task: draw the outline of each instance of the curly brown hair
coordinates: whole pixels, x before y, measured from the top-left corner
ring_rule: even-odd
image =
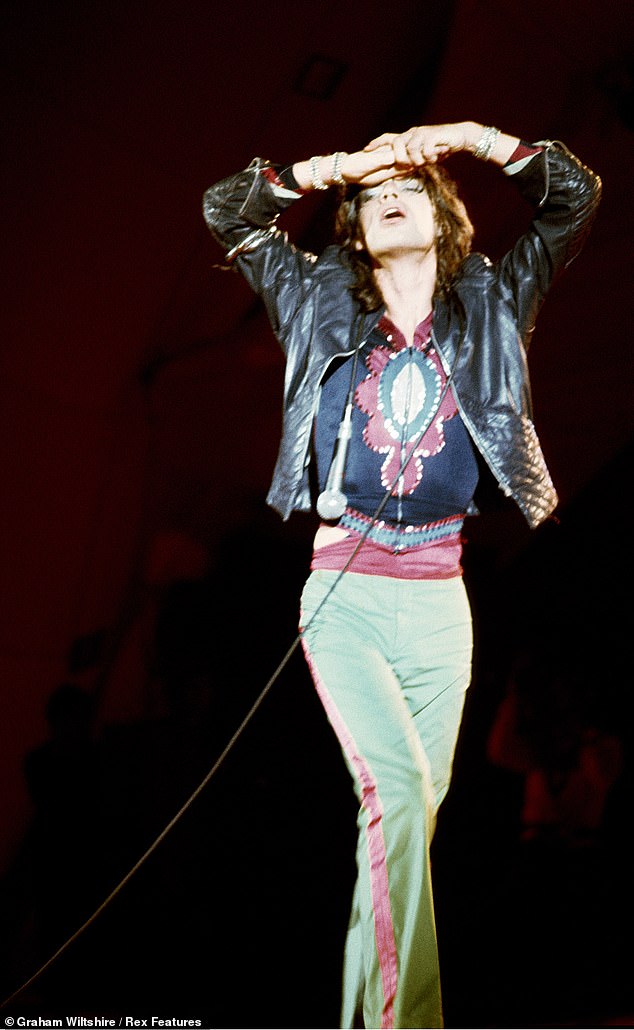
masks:
[[[428,165],[418,170],[415,177],[420,178],[431,201],[436,228],[437,276],[434,297],[446,295],[455,281],[463,261],[470,252],[474,231],[464,204],[458,195],[456,182],[439,165]],[[372,261],[366,249],[357,249],[357,242],[363,242],[359,217],[360,208],[359,199],[360,189],[347,187],[342,193],[335,219],[335,241],[344,251],[354,274],[354,281],[351,292],[365,312],[376,310],[384,303],[374,278]]]

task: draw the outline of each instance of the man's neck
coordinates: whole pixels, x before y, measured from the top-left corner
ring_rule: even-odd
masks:
[[[386,315],[403,334],[408,344],[412,346],[416,328],[429,313],[432,308],[433,295],[436,282],[436,252],[430,252],[421,259],[420,255],[413,256],[405,255],[382,263],[374,272],[375,280],[386,306]]]

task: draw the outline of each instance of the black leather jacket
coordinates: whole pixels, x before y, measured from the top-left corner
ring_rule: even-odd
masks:
[[[535,211],[529,228],[502,259],[494,264],[476,252],[465,259],[461,274],[448,300],[434,303],[433,341],[448,374],[453,368],[453,389],[458,408],[475,444],[504,493],[514,499],[532,527],[539,525],[556,507],[557,498],[534,427],[526,355],[538,310],[555,277],[578,255],[592,223],[600,197],[601,181],[561,144],[547,142],[544,151],[511,178]],[[295,248],[276,226],[277,218],[297,195],[276,193],[260,170],[269,163],[256,158],[247,169],[212,186],[204,195],[204,215],[209,228],[265,304],[271,325],[286,354],[283,433],[268,501],[286,520],[292,511],[311,509],[308,471],[312,422],[319,403],[321,381],[329,362],[354,348],[359,318],[364,340],[381,315],[381,311],[362,315],[348,288],[352,277],[338,247],[330,246],[318,257]]]

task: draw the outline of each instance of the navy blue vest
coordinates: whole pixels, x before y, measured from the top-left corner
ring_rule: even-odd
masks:
[[[457,408],[450,388],[439,407],[438,403],[446,378],[441,362],[429,341],[431,317],[418,327],[414,346],[409,348],[401,334],[384,317],[360,351],[355,376],[352,427],[343,485],[349,507],[371,517],[390,486],[394,489],[380,517],[390,521],[418,525],[465,513],[477,486],[478,468],[474,447]],[[314,451],[319,489],[324,490],[334,451],[334,446],[351,384],[353,357],[348,357],[333,369],[322,386],[320,402],[314,428]],[[403,476],[398,476],[402,460],[414,449]],[[428,422],[429,427],[420,441],[421,432]]]

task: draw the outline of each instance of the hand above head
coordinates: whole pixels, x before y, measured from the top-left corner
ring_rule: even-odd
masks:
[[[405,168],[419,167],[425,164],[434,163],[441,157],[467,148],[467,135],[465,129],[467,123],[428,126],[416,126],[400,133],[384,133],[369,142],[364,149],[369,152],[381,151],[390,144],[393,150],[395,163],[398,167]]]
[[[392,146],[395,165],[402,171],[434,163],[452,153],[467,151],[480,158],[502,164],[506,162],[519,142],[518,138],[505,135],[498,130],[475,122],[461,122],[427,126],[415,126],[401,133],[384,133],[369,142],[364,149],[371,153],[383,151],[386,146]]]
[[[304,189],[322,189],[332,185],[354,184],[367,187],[379,185],[393,177],[403,174],[406,169],[396,165],[392,145],[387,143],[351,153],[341,152],[313,158],[293,164],[293,173],[299,185]]]
[[[380,185],[384,182],[408,170],[412,170],[413,166],[410,164],[408,169],[398,166],[395,160],[394,151],[390,142],[386,140],[384,144],[370,150],[366,149],[346,154],[342,163],[342,175],[346,182],[366,187]]]
[[[372,140],[360,151],[349,153],[341,152],[313,158],[293,164],[294,177],[303,189],[325,189],[330,185],[351,183],[366,187],[377,186],[394,177],[405,176],[425,165],[435,163],[450,154],[465,151],[472,153],[475,157],[502,165],[506,163],[519,143],[519,138],[501,133],[498,129],[475,122],[467,121],[429,126],[415,126],[401,133],[386,132]]]

